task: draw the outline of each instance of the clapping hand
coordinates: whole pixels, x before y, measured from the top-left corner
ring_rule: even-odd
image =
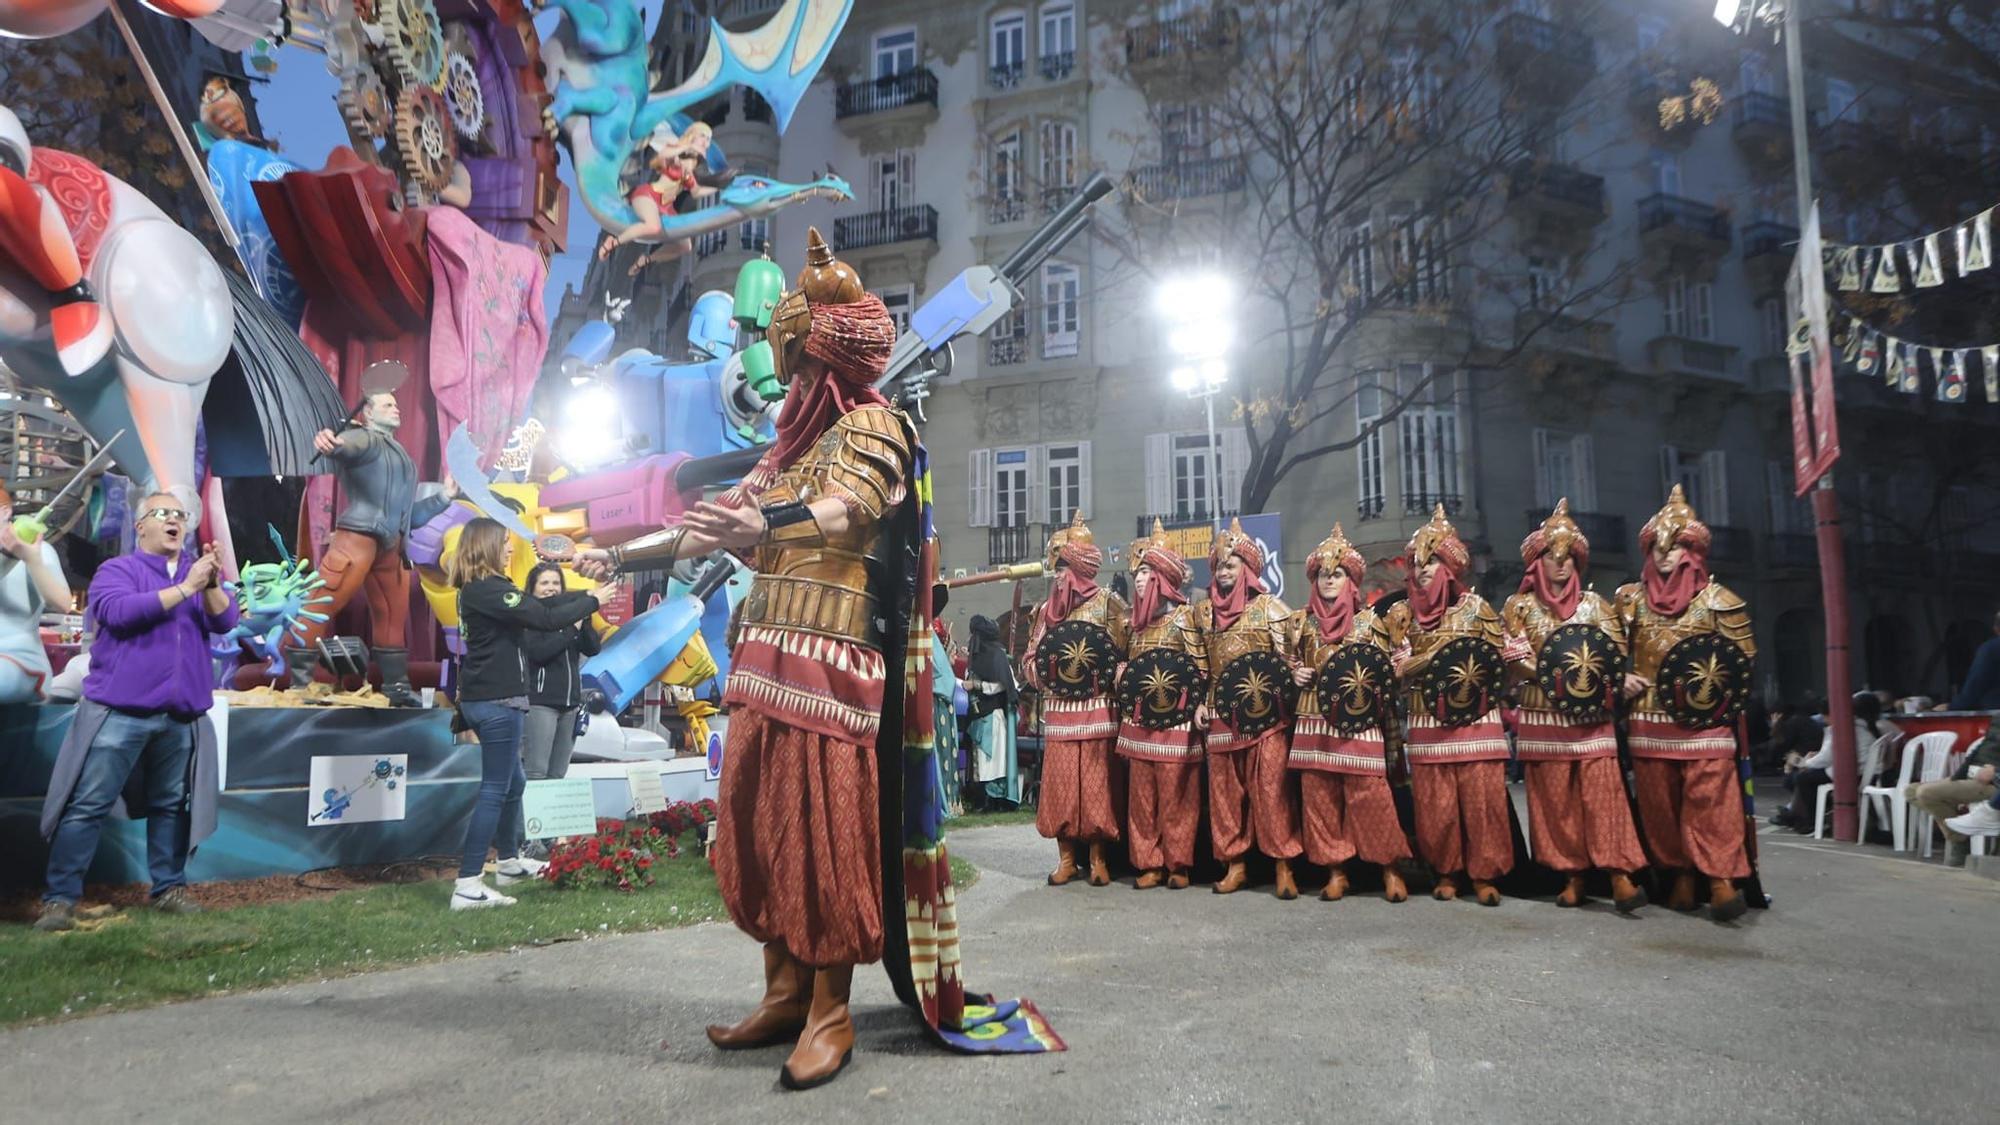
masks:
[[[219,579],[219,565],[213,543],[203,546],[200,556],[195,560],[183,582],[183,587],[195,593],[202,591],[214,585]]]

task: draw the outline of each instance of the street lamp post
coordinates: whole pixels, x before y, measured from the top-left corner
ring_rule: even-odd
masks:
[[[1849,630],[1844,551],[1837,495],[1830,466],[1817,482],[1812,493],[1826,639],[1829,730],[1834,754],[1834,835],[1839,841],[1854,842],[1858,837],[1858,802],[1860,783],[1852,708],[1852,689],[1848,639]],[[1722,24],[1738,30],[1753,22],[1775,23],[1781,8],[1790,110],[1798,228],[1805,230],[1813,204],[1802,32],[1804,0],[1717,0],[1714,16]]]
[[[1158,311],[1168,326],[1167,344],[1179,361],[1171,372],[1172,385],[1192,398],[1202,398],[1206,414],[1208,498],[1214,527],[1219,533],[1222,526],[1219,435],[1215,422],[1214,399],[1228,379],[1228,366],[1225,358],[1234,337],[1233,292],[1227,281],[1213,275],[1169,281],[1161,286],[1157,301]]]

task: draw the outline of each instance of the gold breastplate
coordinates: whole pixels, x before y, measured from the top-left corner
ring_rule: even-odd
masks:
[[[1218,675],[1236,658],[1251,652],[1266,651],[1282,651],[1285,620],[1291,613],[1281,601],[1267,594],[1257,596],[1226,632],[1214,631],[1212,603],[1204,602],[1198,610],[1200,625],[1206,638],[1212,674]]]
[[[1183,649],[1183,642],[1180,634],[1185,627],[1184,617],[1191,612],[1186,606],[1176,606],[1172,611],[1161,615],[1151,624],[1133,632],[1130,639],[1129,656],[1135,658],[1152,649],[1159,648]]]
[[[1643,588],[1634,583],[1620,590],[1620,602],[1629,623],[1634,672],[1650,681],[1655,681],[1664,658],[1675,645],[1686,638],[1718,632],[1753,656],[1755,651],[1747,609],[1733,593],[1713,581],[1696,594],[1682,614],[1670,616],[1654,611],[1644,597]],[[1662,709],[1652,688],[1634,703],[1637,710],[1656,711]]]
[[[1597,626],[1608,634],[1622,656],[1625,646],[1622,626],[1613,607],[1594,591],[1585,590],[1569,619],[1561,619],[1533,593],[1522,592],[1509,599],[1503,610],[1503,620],[1508,630],[1525,636],[1538,661],[1543,644],[1557,628],[1570,624],[1584,624]],[[1518,686],[1520,706],[1532,709],[1548,709],[1549,703],[1537,681],[1531,676]]]

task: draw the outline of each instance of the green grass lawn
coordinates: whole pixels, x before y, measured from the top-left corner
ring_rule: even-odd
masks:
[[[304,900],[253,905],[178,918],[132,909],[94,930],[57,935],[39,933],[24,925],[0,926],[0,1027],[137,1007],[225,992],[390,968],[470,954],[612,934],[669,928],[727,918],[707,861],[689,853],[656,867],[657,885],[637,892],[558,890],[541,883],[507,888],[520,902],[514,907],[454,913],[448,910],[450,880],[373,887]],[[953,873],[961,890],[977,880],[976,867],[953,857]]]
[[[1031,824],[1035,822],[1036,810],[1029,808],[992,812],[977,812],[947,819],[945,827],[947,833],[977,828],[1004,825]]]

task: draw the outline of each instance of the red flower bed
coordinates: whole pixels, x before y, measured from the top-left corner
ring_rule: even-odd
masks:
[[[696,803],[676,802],[664,810],[636,820],[599,819],[594,836],[567,838],[552,844],[544,877],[561,888],[613,887],[629,891],[655,882],[651,870],[657,859],[678,857],[681,837],[693,830],[698,846],[716,813],[714,801],[706,800]]]

